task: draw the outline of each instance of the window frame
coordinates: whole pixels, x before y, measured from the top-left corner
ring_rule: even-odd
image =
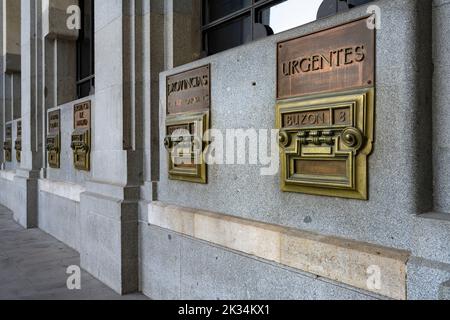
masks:
[[[212,30],[232,21],[250,14],[251,24],[250,31],[251,37],[251,41],[254,41],[258,39],[255,35],[254,29],[256,24],[258,23],[257,18],[258,20],[257,12],[262,9],[276,5],[286,0],[251,0],[251,4],[245,7],[227,15],[213,21],[206,23],[206,16],[209,11],[208,6],[209,0],[202,0],[201,30],[202,36],[202,47],[205,55],[207,56],[211,55],[209,52],[208,38],[207,33]],[[344,1],[348,3],[348,0],[336,0],[339,1]]]
[[[83,29],[79,30],[80,34],[77,41],[76,48],[76,86],[77,98],[80,99],[87,96],[81,94],[81,87],[87,83],[91,84],[88,96],[94,94],[95,90],[95,16],[94,12],[95,8],[95,0],[91,0],[91,12],[90,21],[91,25],[90,44],[90,48],[89,53],[90,59],[89,74],[87,77],[81,78],[82,58],[82,48],[81,43],[85,38],[84,29],[86,16],[85,13],[85,0],[80,0],[79,3],[81,15],[80,18],[80,23]],[[83,33],[81,36],[81,31]]]
[[[201,29],[202,33],[202,41],[203,49],[209,56],[208,49],[208,40],[206,35],[208,31],[214,30],[217,26],[223,25],[238,18],[246,16],[250,13],[251,25],[250,29],[251,37],[251,41],[255,40],[254,30],[254,26],[256,22],[256,11],[265,6],[272,5],[283,2],[283,0],[251,0],[252,3],[246,7],[245,7],[227,15],[211,22],[205,23],[206,19],[206,13],[209,12],[208,7],[209,0],[202,0],[202,25]]]

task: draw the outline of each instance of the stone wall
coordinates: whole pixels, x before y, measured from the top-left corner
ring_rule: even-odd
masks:
[[[407,263],[412,275],[408,280],[408,297],[413,298],[437,298],[441,280],[449,276],[450,257],[448,247],[450,240],[450,222],[444,214],[438,222],[433,214],[425,214],[433,210],[431,151],[431,81],[432,77],[431,46],[431,4],[423,1],[378,1],[374,3],[381,8],[381,29],[377,30],[376,59],[376,135],[374,151],[369,160],[369,202],[320,197],[280,192],[278,176],[260,176],[261,166],[209,166],[209,182],[206,186],[168,180],[167,171],[167,153],[161,143],[160,156],[160,181],[158,185],[158,200],[166,204],[219,213],[269,224],[279,225],[329,236],[335,236],[408,251],[413,256]],[[160,78],[160,123],[165,123],[165,79],[169,75],[210,63],[212,75],[212,129],[243,128],[270,129],[275,127],[276,42],[328,28],[367,15],[365,5],[345,13],[300,27],[275,36],[227,51],[163,73]],[[196,262],[179,261],[185,254],[185,248],[178,256],[169,250],[153,250],[152,259],[163,263],[166,259],[179,264],[183,277],[170,268],[156,264],[153,271],[145,245],[141,243],[143,288],[152,287],[143,273],[157,274],[166,279],[174,277],[180,280],[181,286],[190,283],[206,286],[204,274],[217,274],[218,270],[210,265],[198,267],[197,272],[188,272]],[[166,242],[167,232],[141,225],[141,231],[147,237],[157,237],[157,243]],[[417,261],[424,261],[441,275],[431,280],[413,276],[425,267]],[[220,262],[232,274],[240,274],[240,266],[232,264],[231,259]],[[164,290],[162,286],[153,289],[157,296],[171,295],[175,289]],[[240,279],[230,279],[230,289],[240,287]],[[181,242],[209,245],[192,237]],[[194,291],[186,291],[183,298],[195,298]],[[216,286],[207,288],[209,297],[214,296]],[[250,287],[255,288],[259,277],[255,276]],[[427,287],[426,293],[416,288]],[[164,136],[164,126],[159,133]]]
[[[377,30],[376,61],[376,127],[374,152],[369,159],[369,202],[280,192],[280,175],[262,176],[259,165],[209,165],[209,184],[201,185],[167,180],[167,154],[160,140],[164,133],[165,111],[165,80],[167,76],[207,64],[212,67],[212,129],[271,129],[275,127],[276,79],[276,43],[348,22],[368,14],[365,6],[199,60],[201,53],[199,23],[200,1],[156,0],[115,1],[95,0],[96,92],[92,99],[92,170],[88,173],[74,170],[70,145],[74,99],[74,44],[78,33],[66,31],[63,25],[64,9],[72,0],[46,2],[22,0],[21,5],[21,113],[16,114],[4,92],[6,77],[0,76],[0,139],[6,122],[21,117],[23,122],[23,151],[21,164],[10,163],[0,173],[0,202],[13,210],[15,219],[25,227],[39,227],[80,252],[81,266],[119,293],[141,290],[152,299],[434,299],[445,295],[450,273],[450,206],[448,202],[448,132],[450,125],[446,106],[448,69],[447,62],[449,0],[381,0],[371,3],[381,8],[381,29]],[[276,255],[285,247],[276,241],[292,229],[296,236],[292,239],[308,239],[323,252],[324,267],[332,265],[334,249],[327,247],[332,239],[339,249],[350,243],[352,251],[345,250],[338,262],[345,267],[354,258],[375,250],[394,267],[395,291],[370,292],[364,288],[364,267],[357,267],[358,283],[353,283],[343,271],[314,269],[311,261],[301,265],[299,257],[306,252],[300,245],[287,261]],[[61,109],[61,170],[48,168],[45,147],[47,111]],[[212,219],[208,224],[196,224],[198,219],[184,219],[193,212]],[[153,209],[159,205],[175,208],[157,215]],[[261,236],[273,228],[277,230],[273,238]],[[247,232],[249,226],[258,225],[257,232]],[[268,256],[266,248],[272,248],[275,254]]]

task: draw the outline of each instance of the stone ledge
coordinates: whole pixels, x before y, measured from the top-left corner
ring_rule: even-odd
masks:
[[[149,224],[153,225],[195,238],[271,261],[306,272],[390,298],[402,300],[406,299],[406,264],[409,258],[408,252],[340,238],[320,235],[308,232],[262,223],[225,215],[168,205],[158,202],[153,202],[148,206]],[[370,267],[380,271],[381,279],[381,284],[379,288],[368,288],[369,276],[368,271]]]
[[[0,170],[0,178],[6,180],[13,182],[16,174],[14,171],[8,171]]]
[[[80,202],[81,193],[85,192],[85,188],[80,185],[63,182],[58,182],[45,179],[39,179],[39,191],[44,192],[58,196],[76,202]]]

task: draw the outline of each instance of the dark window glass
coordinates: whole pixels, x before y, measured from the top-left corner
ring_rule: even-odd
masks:
[[[209,23],[226,16],[229,14],[233,13],[242,9],[248,7],[252,4],[252,0],[205,0],[205,23]]]
[[[90,95],[91,89],[91,85],[90,81],[85,81],[87,82],[80,83],[78,86],[78,92],[79,98],[85,97]]]
[[[214,54],[240,45],[248,42],[252,40],[251,27],[251,19],[250,15],[246,15],[248,16],[239,17],[233,20],[227,22],[215,28],[213,28],[207,31],[206,39],[210,54]]]
[[[317,19],[329,16],[356,6],[361,5],[374,0],[203,0],[203,19],[204,23],[203,27],[204,49],[207,55],[214,54],[248,42],[254,40],[282,32],[313,21]]]
[[[94,93],[94,15],[94,0],[80,0],[79,3],[81,11],[81,29],[79,32],[79,37],[77,41],[77,88],[78,98],[85,97]]]

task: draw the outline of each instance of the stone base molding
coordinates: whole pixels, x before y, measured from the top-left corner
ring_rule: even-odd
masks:
[[[407,273],[406,266],[410,255],[408,252],[340,238],[316,234],[309,232],[273,225],[256,222],[240,218],[225,215],[169,205],[159,202],[154,202],[149,205],[149,224],[173,231],[187,236],[274,262],[306,272],[393,299],[405,300],[407,294],[406,285]]]

